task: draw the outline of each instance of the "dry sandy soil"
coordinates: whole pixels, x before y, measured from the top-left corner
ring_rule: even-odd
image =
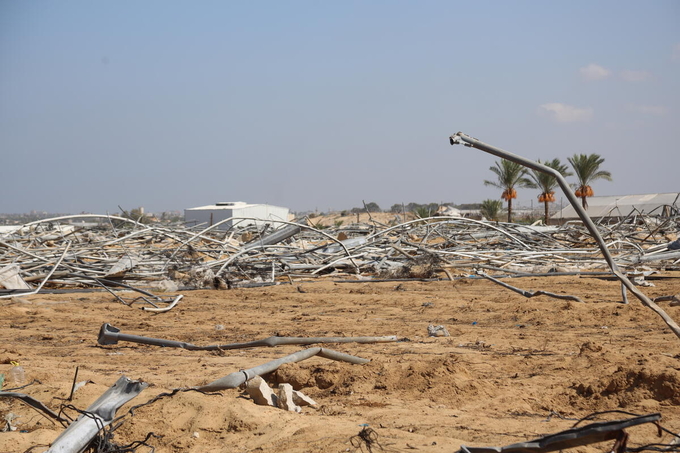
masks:
[[[272,386],[287,381],[317,401],[318,408],[304,408],[301,414],[257,405],[239,388],[215,394],[181,393],[140,408],[115,431],[114,441],[122,445],[145,438],[150,431],[157,435],[147,441],[158,452],[331,452],[362,451],[350,441],[367,423],[378,436],[373,452],[454,452],[462,445],[501,446],[570,428],[574,421],[595,411],[622,410],[638,413],[661,412],[663,426],[680,432],[680,341],[655,314],[632,298],[630,306],[621,304],[618,282],[582,277],[536,277],[511,280],[516,287],[580,296],[585,303],[563,301],[543,296],[527,299],[483,279],[430,282],[339,283],[327,280],[264,288],[187,292],[178,306],[168,313],[152,314],[117,302],[110,294],[98,292],[40,295],[0,301],[0,373],[7,373],[13,360],[24,366],[27,381],[40,381],[22,390],[57,410],[68,396],[76,366],[80,367],[79,379],[92,381],[76,392],[72,404],[83,410],[122,375],[148,382],[150,386],[117,414],[170,389],[204,384],[238,370],[252,367],[302,349],[298,346],[205,352],[126,343],[100,347],[96,341],[100,326],[107,321],[125,333],[185,341],[203,345],[250,341],[271,336],[399,336],[397,343],[325,345],[330,348],[370,359],[369,365],[353,365],[317,357],[285,366],[266,378]],[[0,422],[9,412],[19,416],[12,422],[17,431],[0,433],[0,452],[42,451],[64,428],[15,399],[1,399]],[[652,297],[680,293],[680,274],[662,273],[645,292]],[[632,444],[670,441],[669,436],[659,439],[652,424],[629,429]],[[428,337],[428,324],[445,325],[451,337]],[[580,452],[609,451],[611,442],[575,449]],[[680,319],[680,308],[661,304],[674,319]]]

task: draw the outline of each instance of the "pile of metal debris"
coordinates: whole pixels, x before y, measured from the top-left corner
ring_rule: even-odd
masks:
[[[103,221],[96,227],[79,227],[63,223],[83,216],[48,219],[26,225],[0,237],[0,298],[50,289],[99,288],[134,288],[147,290],[146,298],[153,301],[153,292],[175,292],[181,289],[211,288],[222,289],[242,286],[260,286],[318,278],[363,280],[449,278],[473,274],[472,269],[483,269],[494,274],[511,275],[599,272],[611,273],[600,249],[582,224],[573,222],[560,226],[533,226],[479,221],[457,217],[440,217],[417,220],[390,226],[377,223],[351,225],[325,229],[313,228],[304,221],[293,223],[272,221],[263,227],[249,226],[222,231],[213,226],[202,228],[146,225],[118,217],[88,215]],[[641,216],[628,217],[615,225],[599,225],[598,229],[617,265],[627,272],[678,269],[680,251],[676,247],[680,219]]]

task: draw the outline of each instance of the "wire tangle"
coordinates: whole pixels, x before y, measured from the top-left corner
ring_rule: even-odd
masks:
[[[376,431],[369,427],[365,426],[358,434],[350,438],[350,444],[357,450],[364,452],[364,445],[368,453],[372,453],[375,444],[382,452],[383,448],[378,441],[378,435]]]

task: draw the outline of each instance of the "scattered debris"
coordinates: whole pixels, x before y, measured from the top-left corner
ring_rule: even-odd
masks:
[[[372,453],[374,446],[377,446],[382,452],[383,448],[378,441],[378,435],[376,431],[366,425],[362,429],[357,435],[350,438],[350,442],[353,447],[357,450],[364,452],[364,446],[368,453]]]
[[[32,397],[26,394],[6,391],[0,391],[0,398],[14,398],[18,399],[22,401],[28,405],[42,412],[52,419],[62,422],[67,422],[67,419],[62,418],[62,417],[47,407],[46,405]]]
[[[389,226],[376,223],[340,225],[321,230],[303,223],[272,221],[265,226],[235,224],[226,231],[212,226],[199,231],[177,226],[152,226],[113,216],[82,215],[40,220],[0,235],[0,292],[0,298],[66,288],[104,288],[114,292],[124,289],[137,291],[144,295],[141,300],[155,309],[176,300],[158,297],[148,290],[173,293],[181,289],[253,287],[295,283],[299,292],[306,292],[299,282],[326,277],[367,281],[441,279],[453,280],[475,269],[484,269],[487,274],[497,279],[509,276],[603,273],[611,276],[610,258],[628,273],[644,262],[648,266],[667,269],[677,267],[680,254],[666,238],[679,235],[680,228],[676,217],[655,227],[651,216],[630,216],[615,225],[591,225],[609,248],[603,251],[589,231],[589,226],[571,222],[558,226],[532,226],[480,221],[453,215],[419,219]],[[96,227],[74,227],[62,223],[84,218],[100,222]],[[139,299],[130,302],[117,296],[120,301],[129,305]],[[44,247],[48,237],[50,246]]]
[[[152,345],[166,347],[172,347],[181,348],[189,350],[201,350],[205,351],[238,349],[256,347],[271,347],[283,345],[309,345],[319,343],[379,343],[394,342],[398,341],[397,336],[373,337],[282,337],[274,336],[261,340],[244,343],[237,343],[221,345],[197,346],[190,343],[159,339],[127,334],[121,334],[120,330],[105,322],[100,329],[98,340],[99,345],[111,345],[116,344],[120,341],[125,341]]]
[[[17,427],[13,425],[13,421],[21,416],[17,416],[19,415],[9,412],[5,415],[4,419],[5,423],[0,432],[7,432],[16,431]]]
[[[430,324],[427,329],[428,331],[428,335],[432,337],[449,337],[450,335],[447,329],[442,325],[437,325],[437,326]]]
[[[264,379],[259,376],[256,376],[246,382],[246,391],[256,404],[277,407],[286,410],[300,412],[301,410],[300,406],[316,406],[316,402],[301,392],[293,389],[292,385],[285,383],[279,384],[277,394],[272,390]]]
[[[278,397],[269,386],[266,381],[259,376],[256,376],[246,382],[246,391],[250,397],[254,400],[255,404],[262,405],[266,405],[274,407],[278,407]]]
[[[25,371],[22,365],[15,361],[11,361],[12,367],[9,371],[7,377],[8,377],[8,381],[16,387],[22,386],[25,382]]]
[[[179,295],[174,298],[170,304],[166,306],[161,308],[159,307],[142,307],[142,310],[152,312],[159,313],[166,312],[174,308],[183,297],[183,295]]]
[[[292,393],[293,397],[293,401],[296,405],[304,407],[305,406],[317,406],[317,403],[313,399],[299,391],[293,389]]]
[[[648,287],[652,287],[656,286],[652,282],[646,281],[644,276],[636,276],[632,278],[632,282],[637,286]]]
[[[288,411],[295,412],[301,412],[301,408],[294,403],[293,388],[291,384],[283,383],[278,385],[277,402],[277,406],[281,409]]]
[[[232,373],[224,377],[205,385],[192,388],[196,390],[206,392],[213,392],[238,387],[249,379],[275,370],[284,364],[302,361],[317,355],[324,358],[356,364],[364,364],[369,362],[369,360],[335,351],[318,347],[314,347],[296,352],[287,356],[266,363],[253,368]]]
[[[0,269],[0,287],[11,290],[18,289],[23,289],[30,290],[31,288],[23,279],[19,274],[21,269],[15,264],[9,264]]]
[[[670,306],[676,306],[680,305],[680,293],[678,293],[678,294],[666,296],[660,296],[654,299],[654,302],[665,301],[670,301]]]
[[[628,436],[624,429],[646,423],[656,423],[662,417],[659,413],[654,414],[644,415],[622,420],[598,422],[581,427],[576,427],[550,435],[535,439],[531,441],[514,444],[503,447],[473,447],[461,446],[457,453],[545,453],[583,446],[615,439],[615,443],[611,451],[615,453],[626,453],[626,443]]]
[[[555,298],[565,300],[570,300],[578,302],[584,302],[576,296],[565,295],[561,295],[546,291],[528,291],[520,289],[494,278],[479,270],[476,270],[476,274],[501,286],[511,290],[528,298],[531,298],[537,296],[544,295]]]

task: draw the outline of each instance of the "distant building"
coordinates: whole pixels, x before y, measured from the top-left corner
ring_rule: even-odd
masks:
[[[463,216],[460,210],[456,208],[449,206],[441,205],[437,210],[433,215],[433,216],[462,217],[464,217]]]
[[[250,204],[243,202],[218,202],[217,204],[185,209],[184,212],[185,222],[190,226],[199,224],[203,224],[207,227],[215,224],[224,220],[231,219],[219,225],[217,228],[223,230],[228,229],[234,226],[261,225],[275,221],[288,221],[289,215],[289,208],[275,206],[264,204]],[[276,227],[281,225],[273,225]]]
[[[668,216],[677,215],[680,204],[680,193],[661,193],[659,194],[629,195],[617,196],[600,196],[590,197],[587,199],[588,207],[586,211],[590,217],[595,219],[606,218],[623,218],[633,214],[639,214],[659,216]],[[577,219],[578,215],[572,206],[568,205],[560,211],[553,215],[551,218],[557,220],[564,220]]]

